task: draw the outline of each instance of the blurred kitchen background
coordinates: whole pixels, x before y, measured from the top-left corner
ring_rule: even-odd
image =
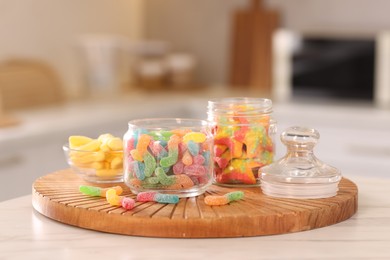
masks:
[[[129,119],[148,117],[189,117],[206,118],[207,99],[216,97],[237,96],[268,97],[274,101],[274,115],[278,122],[279,133],[290,125],[304,125],[316,128],[322,136],[317,149],[319,158],[339,168],[346,176],[369,175],[390,177],[390,64],[390,2],[386,0],[170,0],[82,0],[74,1],[56,0],[0,0],[0,160],[1,200],[29,193],[32,182],[39,176],[67,167],[61,147],[69,135],[82,134],[96,137],[104,131],[123,136]],[[284,155],[284,148],[278,142],[277,158]],[[19,189],[4,188],[19,184]]]

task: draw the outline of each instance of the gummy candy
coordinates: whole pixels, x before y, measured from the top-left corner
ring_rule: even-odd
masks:
[[[73,135],[68,138],[69,142],[69,146],[72,150],[69,151],[69,165],[78,167],[76,169],[94,169],[97,177],[103,177],[107,180],[107,177],[122,176],[123,164],[123,143],[121,139],[110,134],[102,134],[96,139],[84,136]]]
[[[175,150],[170,150],[168,156],[161,159],[160,161],[160,165],[163,167],[169,167],[175,164],[178,160],[178,151],[177,149]]]
[[[85,136],[70,136],[69,139],[69,147],[72,149],[76,148],[91,142],[94,140],[90,138]]]
[[[195,143],[194,141],[190,140],[187,144],[188,150],[191,154],[192,156],[196,156],[199,152],[199,144]]]
[[[155,171],[155,174],[157,178],[158,178],[160,183],[164,185],[170,185],[174,183],[174,179],[173,178],[169,178],[166,174],[163,168],[161,167],[157,167]]]
[[[271,122],[270,115],[258,114],[251,105],[247,104],[240,105],[232,104],[229,108],[229,112],[219,114],[211,120],[215,121],[214,138],[214,157],[213,155],[215,181],[220,184],[255,184],[259,183],[258,174],[258,167],[271,163],[273,160],[273,142],[271,133],[269,133]],[[252,167],[244,167],[234,160],[237,159],[250,159],[256,161],[256,164],[251,164]]]
[[[156,192],[141,192],[137,194],[137,201],[140,201],[145,202],[152,201],[160,203],[166,203],[175,204],[179,202],[179,198],[177,195],[167,194],[163,194]]]
[[[135,200],[131,198],[126,197],[122,197],[121,204],[122,207],[128,210],[133,209],[135,206]]]
[[[225,205],[233,201],[235,201],[240,200],[244,198],[244,192],[240,191],[235,191],[219,196],[213,195],[205,197],[204,201],[206,205],[215,206]]]
[[[184,168],[183,172],[189,175],[193,175],[202,176],[206,174],[206,168],[204,166],[200,165],[192,164],[194,165],[186,166]]]
[[[155,170],[156,168],[156,161],[154,157],[148,152],[146,152],[144,156],[144,161],[145,167],[144,172],[146,177],[150,177]]]
[[[195,132],[189,129],[158,130],[154,130],[140,134],[136,131],[132,132],[127,138],[128,147],[134,149],[125,149],[126,155],[126,159],[125,164],[126,168],[126,183],[132,188],[144,190],[180,190],[193,188],[196,185],[202,186],[210,184],[210,158],[211,140],[207,138],[205,133]],[[134,142],[128,140],[139,140],[135,147]],[[138,152],[141,145],[144,152]],[[196,176],[193,181],[189,176]]]
[[[140,156],[142,157],[146,151],[149,144],[151,138],[150,136],[146,134],[142,134],[139,138],[136,148],[137,151]]]
[[[145,167],[144,163],[139,162],[135,162],[135,169],[136,177],[137,175],[138,179],[143,180],[145,177]]]
[[[123,148],[123,143],[121,139],[117,137],[112,137],[114,138],[108,139],[106,143],[110,150],[122,150]]]
[[[186,144],[187,143],[190,141],[192,141],[198,143],[202,143],[206,141],[206,135],[204,133],[196,132],[190,132],[186,134],[185,134],[183,138],[183,140]]]
[[[193,162],[192,156],[191,155],[189,151],[187,150],[184,154],[182,158],[182,163],[187,166],[191,165]]]
[[[173,172],[175,175],[182,174],[183,172],[184,167],[184,163],[182,161],[178,161],[173,167]]]
[[[197,155],[193,157],[193,162],[194,164],[203,165],[205,163],[206,159],[205,160],[204,156],[200,155]]]
[[[130,210],[130,209],[134,208],[135,204],[135,201],[131,198],[126,197],[117,195],[115,190],[113,189],[108,189],[106,193],[106,199],[109,204],[113,206],[121,206],[126,209]]]
[[[103,188],[92,186],[81,185],[80,187],[79,185],[79,191],[84,194],[91,196],[106,197],[106,193],[108,189],[114,189],[117,195],[120,195],[123,191],[122,187],[118,186],[113,187],[109,188]]]
[[[191,178],[188,175],[184,174],[181,174],[173,176],[175,180],[175,182],[171,185],[167,187],[167,189],[172,190],[176,190],[187,189],[192,187],[195,185]],[[207,180],[206,180],[202,183],[207,183]]]

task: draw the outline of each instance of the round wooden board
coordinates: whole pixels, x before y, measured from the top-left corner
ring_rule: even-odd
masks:
[[[265,196],[258,187],[239,189],[245,192],[245,199],[222,206],[206,206],[203,198],[208,195],[224,194],[234,189],[212,185],[205,194],[196,197],[180,199],[179,204],[160,204],[152,202],[137,202],[135,209],[129,210],[119,207],[111,206],[106,202],[105,198],[91,197],[81,194],[78,190],[79,185],[95,185],[84,181],[69,169],[65,169],[39,178],[33,184],[33,207],[42,214],[57,221],[83,228],[106,232],[138,236],[157,237],[196,238],[256,236],[287,233],[308,230],[331,225],[349,219],[357,210],[357,202],[358,196],[357,185],[345,178],[340,182],[338,195],[333,198],[309,200],[281,199]],[[123,195],[136,198],[124,184],[120,184],[124,189]],[[102,187],[109,187],[114,185],[98,185]]]

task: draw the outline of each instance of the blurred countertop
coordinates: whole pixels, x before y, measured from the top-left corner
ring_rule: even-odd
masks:
[[[127,123],[130,119],[157,117],[184,117],[206,119],[207,101],[212,98],[241,96],[260,97],[259,93],[251,92],[229,91],[222,88],[216,88],[212,90],[190,91],[167,91],[163,92],[135,91],[116,96],[102,96],[69,102],[56,106],[19,111],[12,114],[22,122],[14,127],[0,128],[0,155],[27,146],[39,145],[43,142],[59,141],[66,142],[68,136],[76,134],[92,134],[96,135],[114,130],[114,134],[123,135],[127,130]],[[365,174],[369,172],[382,176],[390,177],[387,171],[390,167],[390,110],[376,108],[369,103],[310,100],[305,100],[294,100],[290,102],[274,102],[274,117],[277,121],[278,130],[276,154],[277,158],[284,155],[285,150],[279,139],[279,134],[288,127],[294,125],[308,126],[317,129],[321,135],[320,141],[315,150],[317,157],[339,168],[344,167],[347,174]]]

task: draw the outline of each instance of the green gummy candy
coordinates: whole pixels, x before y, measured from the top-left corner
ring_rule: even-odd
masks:
[[[144,162],[145,166],[144,173],[146,177],[150,177],[155,170],[157,165],[155,158],[148,152],[147,151],[144,155]]]
[[[89,186],[82,185],[79,187],[79,191],[84,194],[92,196],[100,196],[101,194],[101,189],[99,187]]]
[[[161,166],[165,168],[165,167],[169,167],[173,165],[177,162],[178,158],[178,149],[174,149],[176,150],[171,150],[169,151],[169,155],[167,157],[161,158],[160,163]]]
[[[158,177],[147,177],[143,182],[143,183],[148,184],[158,184],[159,182],[159,181]]]
[[[174,184],[176,180],[173,178],[171,178],[175,176],[166,176],[168,177],[164,179],[160,179],[160,183],[165,186],[169,186]]]
[[[160,160],[160,165],[165,168],[171,166],[175,164],[177,160],[177,158],[171,157],[167,156],[169,157],[165,157]]]
[[[244,198],[244,192],[240,191],[233,191],[235,192],[231,192],[224,195],[227,197],[227,198],[229,202],[235,201]]]
[[[163,168],[161,167],[157,167],[155,170],[155,174],[156,176],[159,180],[164,179],[168,177],[165,172]]]
[[[154,140],[158,140],[169,141],[171,135],[172,137],[173,133],[169,131],[154,131],[149,134],[153,137]]]
[[[166,174],[163,168],[161,167],[157,167],[155,171],[155,174],[161,184],[169,186],[170,185],[174,184],[175,180],[174,178],[169,178]]]

